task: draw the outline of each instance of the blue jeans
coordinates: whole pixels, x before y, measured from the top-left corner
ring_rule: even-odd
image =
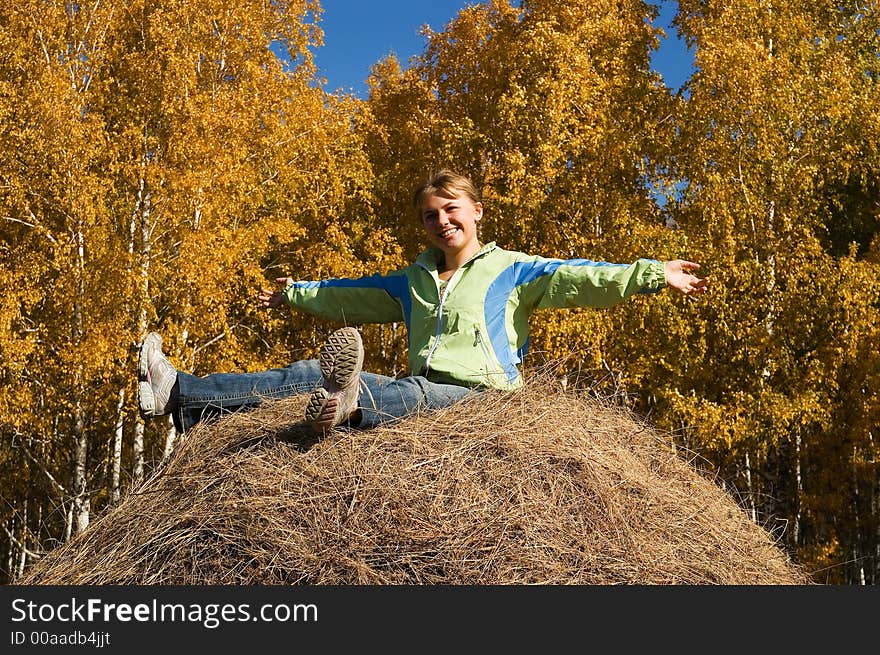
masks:
[[[254,373],[217,373],[201,377],[181,372],[177,375],[178,395],[177,407],[172,414],[177,431],[185,431],[201,420],[225,413],[254,408],[264,400],[278,399],[311,392],[322,385],[323,380],[318,360],[302,360],[285,367]],[[435,383],[422,376],[412,376],[398,379],[362,371],[359,404],[362,419],[354,427],[369,428],[400,419],[421,409],[436,409],[449,406],[469,394],[480,392],[463,386]]]

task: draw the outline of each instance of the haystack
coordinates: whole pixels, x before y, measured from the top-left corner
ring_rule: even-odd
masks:
[[[299,424],[306,397],[269,402],[258,409],[194,427],[159,471],[78,536],[34,564],[20,584],[236,584],[380,585],[635,584],[791,585],[809,583],[767,530],[751,521],[736,499],[690,461],[673,451],[670,439],[628,412],[591,398],[535,382],[516,393],[490,392],[447,409],[414,416],[391,426],[373,430],[336,430],[317,440]]]

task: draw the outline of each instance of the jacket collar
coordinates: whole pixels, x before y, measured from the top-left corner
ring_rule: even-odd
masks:
[[[416,263],[430,272],[436,272],[438,262],[443,256],[443,251],[434,246],[429,246],[416,258]],[[498,247],[494,241],[484,244],[465,264],[465,265],[493,250]]]

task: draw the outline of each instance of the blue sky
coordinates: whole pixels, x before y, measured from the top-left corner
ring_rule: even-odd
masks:
[[[324,45],[315,50],[315,60],[320,75],[327,79],[326,90],[331,91],[341,90],[366,97],[366,81],[371,65],[393,52],[404,64],[411,56],[422,52],[425,43],[418,30],[425,24],[439,32],[462,8],[470,4],[478,4],[477,0],[373,0],[321,0],[323,11],[320,25],[324,32]],[[677,0],[655,0],[654,4],[660,6],[661,12],[656,24],[668,34],[652,61],[652,66],[662,74],[667,85],[675,91],[686,81],[692,71],[693,57],[676,35],[671,22],[677,8]]]

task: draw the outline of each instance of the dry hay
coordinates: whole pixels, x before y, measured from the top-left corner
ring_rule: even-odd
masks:
[[[671,450],[670,440],[628,413],[586,397],[558,391],[543,382],[516,393],[489,392],[444,410],[424,413],[388,427],[371,430],[336,430],[316,441],[299,424],[305,396],[267,403],[257,410],[198,425],[188,433],[164,467],[81,534],[34,565],[19,584],[453,584],[721,584],[726,585],[805,584],[809,582],[764,528],[752,522],[734,498]]]

